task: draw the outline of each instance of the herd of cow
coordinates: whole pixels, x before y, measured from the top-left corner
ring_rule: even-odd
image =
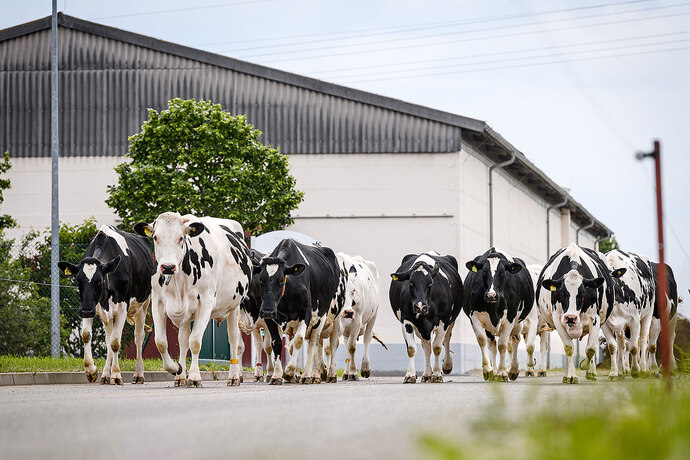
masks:
[[[142,352],[147,311],[151,304],[156,344],[166,370],[175,375],[175,385],[200,386],[199,356],[204,330],[211,319],[226,320],[231,353],[228,386],[237,386],[242,380],[241,359],[244,349],[241,333],[252,334],[255,349],[267,351],[267,379],[272,385],[287,382],[316,383],[337,381],[335,353],[342,335],[349,355],[343,379],[358,380],[355,352],[358,339],[363,336],[364,355],[360,369],[362,377],[370,377],[369,346],[373,337],[379,302],[379,274],[374,263],[318,245],[305,245],[290,239],[282,240],[269,255],[247,248],[241,225],[232,220],[165,212],[150,223],[138,223],[133,234],[104,225],[93,239],[78,265],[62,261],[58,268],[76,280],[80,293],[85,372],[90,383],[99,379],[91,350],[93,319],[97,313],[105,327],[108,352],[100,383],[123,384],[118,359],[124,321],[134,324],[137,355],[133,383],[144,383]],[[628,372],[634,377],[658,371],[655,355],[660,328],[656,264],[634,254],[616,250],[604,254],[572,244],[555,252],[544,267],[531,265],[494,248],[466,263],[468,273],[463,283],[455,256],[430,252],[406,255],[392,277],[389,297],[394,314],[401,323],[409,360],[404,383],[416,383],[415,336],[420,339],[426,359],[422,382],[441,382],[452,369],[450,342],[453,327],[461,309],[468,315],[481,350],[484,379],[508,381],[519,377],[518,345],[522,335],[528,351],[526,376],[534,376],[536,335],[540,335],[541,357],[537,376],[546,376],[545,359],[548,333],[555,329],[563,341],[567,364],[563,383],[577,383],[572,342],[588,335],[584,359],[579,364],[589,379],[596,379],[595,353],[601,329],[612,357],[609,378],[616,379]],[[666,295],[674,331],[678,298],[672,270],[666,265],[669,283]],[[169,354],[166,333],[167,318],[178,328],[179,355],[177,363]],[[307,340],[307,358],[301,376],[296,356]],[[283,335],[288,336],[289,361],[282,369]],[[256,381],[264,381],[263,363],[257,362],[254,375]],[[187,369],[187,351],[191,351],[191,366]]]

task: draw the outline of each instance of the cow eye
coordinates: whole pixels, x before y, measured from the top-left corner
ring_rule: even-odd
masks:
[[[178,240],[178,244],[182,242],[183,237],[180,237]]]

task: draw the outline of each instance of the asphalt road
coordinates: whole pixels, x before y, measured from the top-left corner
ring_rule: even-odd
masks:
[[[443,384],[419,383],[403,386],[401,377],[376,377],[356,382],[339,382],[335,384],[270,386],[264,383],[245,383],[235,388],[227,388],[224,382],[206,382],[203,389],[175,388],[171,382],[118,387],[97,385],[56,385],[0,387],[0,458],[93,458],[97,459],[124,458],[208,458],[221,455],[230,458],[337,458],[423,458],[417,439],[423,433],[437,433],[449,437],[468,435],[470,422],[489,410],[500,388],[509,410],[516,417],[552,395],[571,397],[585,396],[597,386],[617,385],[601,378],[596,384],[581,378],[578,385],[561,384],[562,376],[554,374],[546,378],[521,378],[509,383],[485,383],[480,376],[447,376]]]

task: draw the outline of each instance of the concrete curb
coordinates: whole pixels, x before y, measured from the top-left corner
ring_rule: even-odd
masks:
[[[84,372],[18,372],[16,373],[0,373],[0,386],[23,385],[73,384],[89,384]],[[174,381],[174,375],[164,371],[145,371],[144,376],[145,382],[155,382]],[[216,372],[206,371],[201,371],[202,381],[227,380],[228,376],[228,371],[220,371]],[[134,373],[125,371],[121,373],[123,380],[126,384],[130,384]],[[245,382],[249,382],[253,381],[253,372],[243,371],[243,377]],[[99,380],[97,382],[93,384],[99,384]]]

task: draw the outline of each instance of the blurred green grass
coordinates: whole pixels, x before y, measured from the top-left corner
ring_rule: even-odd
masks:
[[[61,358],[55,359],[44,357],[45,358],[4,356],[0,356],[0,373],[17,372],[84,372],[84,367],[82,358]],[[201,371],[226,371],[230,368],[228,364],[213,362],[199,364]],[[145,371],[164,371],[162,360],[158,359],[144,359],[143,363]],[[119,358],[119,362],[121,371],[134,371],[135,360]],[[105,359],[95,359],[94,361],[100,373],[105,365]],[[188,367],[192,360],[188,359]]]

